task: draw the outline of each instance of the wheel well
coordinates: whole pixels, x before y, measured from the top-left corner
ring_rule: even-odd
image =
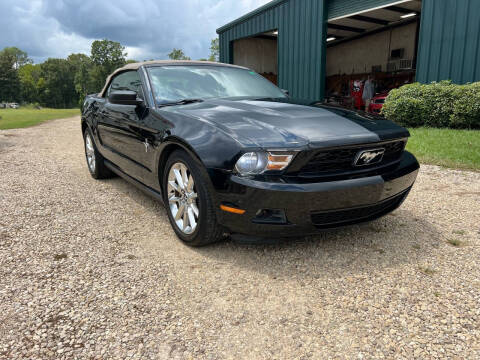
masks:
[[[177,143],[171,143],[167,145],[166,145],[162,152],[160,156],[158,169],[159,181],[161,189],[163,185],[162,182],[163,182],[164,170],[165,165],[170,155],[176,150],[181,150],[186,151],[191,155],[192,155],[198,159],[198,157],[194,154],[187,150],[187,148]]]
[[[165,166],[170,156],[174,151],[178,150],[182,150],[188,154],[200,167],[199,171],[203,172],[206,180],[205,184],[210,190],[210,194],[212,195],[212,199],[216,202],[216,198],[212,181],[205,166],[205,165],[198,155],[190,146],[179,139],[175,139],[174,142],[170,142],[166,144],[161,153],[159,158],[158,167],[158,179],[160,188],[163,195],[163,177],[165,173]]]
[[[82,121],[81,125],[82,133],[82,137],[83,135],[84,134],[86,129],[87,129],[87,125],[85,121]]]

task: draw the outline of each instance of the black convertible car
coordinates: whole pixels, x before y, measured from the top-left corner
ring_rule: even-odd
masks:
[[[263,238],[297,236],[315,233],[323,229],[372,220],[391,212],[404,201],[416,178],[419,167],[417,159],[404,149],[409,135],[407,130],[387,120],[343,109],[294,101],[283,91],[255,72],[242,67],[217,63],[182,61],[155,61],[130,64],[114,72],[108,79],[101,93],[87,97],[83,106],[81,123],[87,163],[92,177],[99,179],[118,174],[164,202],[172,226],[179,238],[191,246],[208,244],[227,234],[240,238]]]

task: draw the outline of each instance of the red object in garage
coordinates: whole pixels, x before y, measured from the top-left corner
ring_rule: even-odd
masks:
[[[359,80],[353,80],[351,81],[350,82],[350,92],[351,96],[353,99],[353,104],[354,108],[360,110],[365,107],[365,104],[362,98],[363,91],[364,85],[363,81]]]
[[[368,109],[370,113],[379,114],[388,95],[388,91],[384,93],[378,94],[373,97]]]

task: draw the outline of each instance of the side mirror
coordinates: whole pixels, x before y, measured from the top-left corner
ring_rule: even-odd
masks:
[[[289,91],[285,89],[281,89],[281,90],[285,95],[289,96]]]
[[[117,90],[119,91],[114,91],[109,94],[108,98],[109,102],[113,104],[124,105],[138,105],[142,103],[144,101],[137,97],[137,93],[135,91],[127,90]]]

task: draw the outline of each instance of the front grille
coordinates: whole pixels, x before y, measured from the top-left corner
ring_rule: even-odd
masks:
[[[399,140],[390,142],[361,145],[315,151],[308,161],[299,171],[300,175],[309,175],[313,174],[320,175],[327,173],[332,174],[336,172],[348,172],[363,169],[373,168],[386,165],[399,160],[404,150],[406,144],[406,140]],[[382,162],[360,167],[353,166],[354,160],[359,151],[373,149],[384,148],[385,150]]]
[[[374,219],[388,213],[398,207],[408,193],[408,190],[400,194],[376,204],[367,206],[354,208],[337,210],[325,212],[317,212],[311,214],[311,222],[318,228],[322,228],[340,226]]]

